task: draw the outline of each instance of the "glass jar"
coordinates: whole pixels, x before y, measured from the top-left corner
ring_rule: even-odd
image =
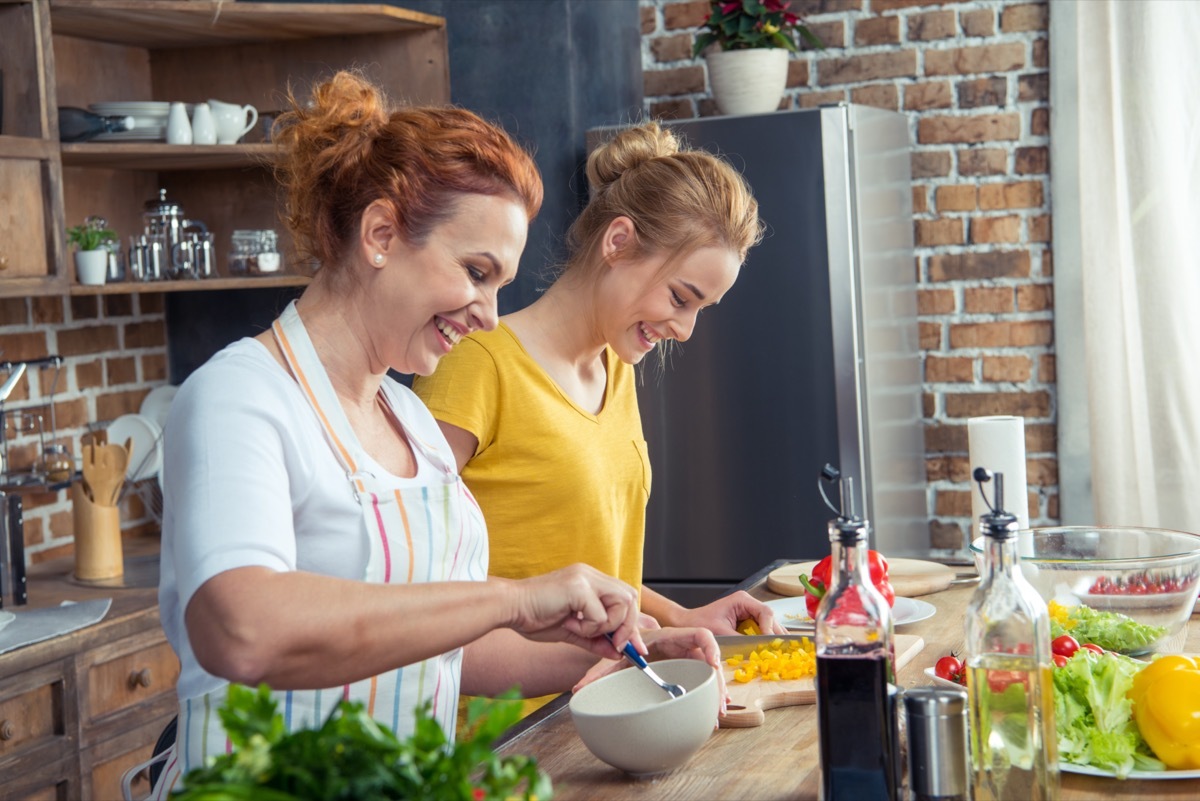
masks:
[[[229,272],[231,276],[270,274],[278,272],[281,266],[281,261],[278,251],[276,231],[269,229],[240,229],[233,232],[231,240],[231,251],[229,257]]]
[[[43,450],[42,459],[40,467],[42,473],[48,482],[55,483],[69,480],[74,472],[74,465],[70,454],[65,446],[58,444],[47,445]]]

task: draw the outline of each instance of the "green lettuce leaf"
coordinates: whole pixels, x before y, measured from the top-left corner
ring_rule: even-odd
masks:
[[[1081,643],[1092,643],[1106,650],[1127,654],[1144,651],[1167,631],[1165,627],[1142,624],[1123,614],[1093,609],[1085,605],[1070,606],[1066,625],[1051,618],[1051,639],[1068,633]]]
[[[1117,653],[1096,654],[1081,652],[1053,671],[1056,722],[1060,760],[1111,771],[1120,778],[1126,778],[1132,770],[1162,770],[1166,767],[1157,760],[1141,735],[1132,717],[1132,702],[1125,696],[1132,687],[1134,677],[1146,664]]]

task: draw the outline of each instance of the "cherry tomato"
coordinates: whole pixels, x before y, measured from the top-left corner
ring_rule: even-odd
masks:
[[[1057,656],[1060,655],[1067,658],[1073,656],[1080,647],[1078,641],[1069,634],[1064,634],[1052,640],[1052,653]]]
[[[1087,650],[1101,655],[1105,653],[1105,650],[1101,647],[1092,643],[1085,643],[1079,646],[1080,650]]]
[[[939,678],[960,684],[964,684],[964,665],[957,657],[952,654],[940,658],[935,665],[935,675]]]
[[[1053,653],[1052,658],[1053,662],[1056,667],[1064,667],[1068,661],[1068,657],[1058,653]]]

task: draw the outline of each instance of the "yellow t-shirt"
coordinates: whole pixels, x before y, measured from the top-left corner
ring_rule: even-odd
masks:
[[[651,485],[651,472],[637,404],[634,370],[606,347],[607,383],[601,413],[591,414],[572,401],[526,351],[512,331],[502,322],[495,331],[471,334],[443,358],[433,376],[415,378],[413,389],[438,419],[475,434],[480,444],[461,474],[484,512],[490,543],[489,573],[517,579],[542,574],[581,560],[640,589],[642,575],[645,511]]]

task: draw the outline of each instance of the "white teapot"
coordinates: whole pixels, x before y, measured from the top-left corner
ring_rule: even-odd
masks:
[[[258,112],[256,108],[250,105],[241,106],[212,99],[208,99],[207,103],[212,113],[216,128],[216,144],[233,144],[253,128],[258,119]]]

